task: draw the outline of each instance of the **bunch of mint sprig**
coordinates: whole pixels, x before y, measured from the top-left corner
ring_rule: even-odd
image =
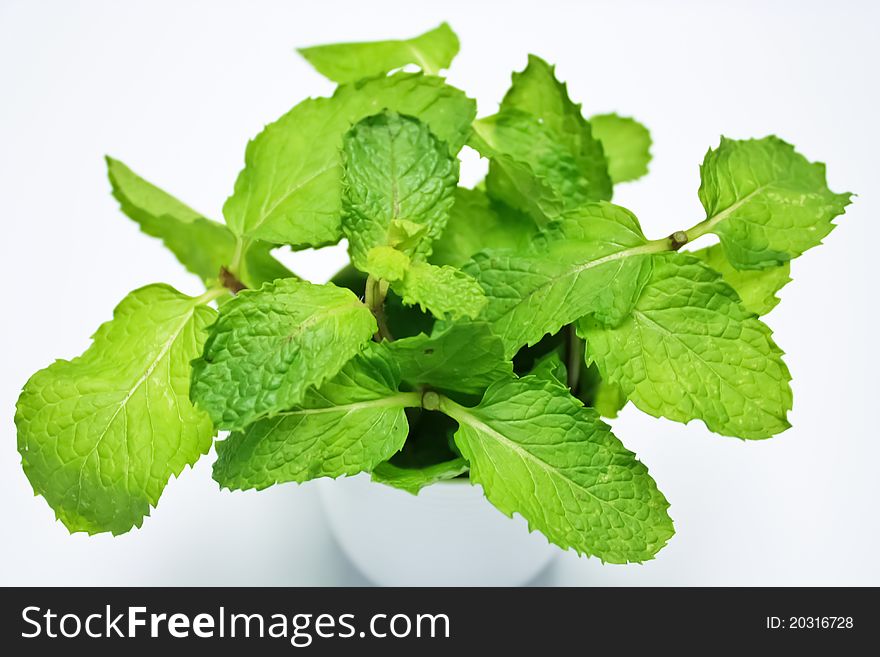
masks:
[[[553,543],[612,563],[651,559],[674,534],[667,502],[646,469],[602,421],[629,402],[646,413],[684,423],[700,419],[714,433],[746,439],[765,439],[786,429],[792,401],[789,372],[762,316],[777,304],[776,292],[789,281],[789,262],[822,241],[851,198],[828,190],[823,164],[809,162],[782,139],[723,140],[703,160],[699,193],[707,217],[666,237],[648,239],[632,212],[611,202],[614,186],[647,174],[651,140],[646,128],[633,119],[607,113],[587,119],[545,60],[531,56],[493,116],[476,119],[476,103],[438,76],[459,50],[456,34],[445,24],[414,39],[312,47],[299,51],[319,71],[340,85],[331,97],[306,99],[261,132],[246,146],[245,165],[223,210],[226,225],[206,218],[112,159],[106,160],[115,198],[146,234],[160,238],[186,268],[203,279],[207,292],[192,298],[162,283],[142,287],[125,297],[82,356],[50,365],[27,381],[17,406],[18,446],[26,476],[70,531],[121,533],[141,525],[169,480],[209,451],[219,429],[231,432],[216,444],[215,480],[229,489],[261,489],[279,483],[371,472],[374,480],[415,493],[428,484],[467,476],[503,514],[518,513]],[[351,264],[327,285],[299,278],[271,255],[282,244],[296,250],[334,244],[346,237]],[[487,179],[472,190],[459,186],[458,154],[467,145],[489,161]],[[691,245],[711,233],[721,242],[693,250]],[[413,64],[419,73],[397,71]]]

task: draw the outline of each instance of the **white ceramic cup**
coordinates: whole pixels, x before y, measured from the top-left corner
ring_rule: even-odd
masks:
[[[544,568],[558,551],[538,532],[529,533],[526,522],[519,516],[509,518],[496,509],[485,499],[479,486],[472,486],[466,479],[443,482],[422,489],[418,496],[371,481],[368,474],[353,477],[320,480],[320,493],[326,516],[337,540],[346,555],[369,580],[382,586],[515,586],[528,583]]]

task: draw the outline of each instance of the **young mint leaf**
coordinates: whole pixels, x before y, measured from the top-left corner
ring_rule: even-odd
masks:
[[[144,233],[161,239],[166,246],[189,271],[197,275],[208,285],[217,279],[221,268],[231,264],[236,244],[236,236],[224,225],[207,219],[162,190],[140,177],[120,161],[107,157],[106,161],[113,194],[124,213],[136,222]],[[243,282],[250,287],[258,287],[264,282],[294,276],[287,268],[269,254],[273,245],[256,241],[247,252]]]
[[[586,340],[587,360],[597,363],[603,380],[620,385],[623,392],[638,408],[652,415],[686,423],[694,419],[701,419],[710,430],[720,434],[749,439],[767,438],[789,428],[786,415],[792,404],[789,372],[781,357],[783,353],[772,340],[770,329],[742,306],[735,292],[720,276],[693,257],[683,254],[654,255],[653,273],[630,316],[619,326],[611,328],[589,318],[579,321],[578,332]]]
[[[387,346],[400,367],[402,379],[413,386],[424,384],[442,389],[466,393],[480,394],[493,382],[513,375],[512,363],[504,357],[503,344],[486,323],[476,322],[461,324],[451,324],[444,330],[429,337],[424,334],[392,342]]]
[[[43,496],[70,532],[121,534],[140,525],[156,504],[169,478],[177,475],[209,450],[215,432],[207,415],[193,407],[188,397],[190,361],[198,355],[216,311],[164,285],[150,285],[130,293],[115,309],[113,319],[98,328],[92,345],[80,356],[70,361],[60,360],[33,375],[25,385],[17,405],[15,419],[23,468],[36,493]]]
[[[651,159],[650,147],[652,143],[650,134],[646,127],[634,119],[612,114],[593,115],[589,120],[593,136],[601,142],[608,164],[608,173],[614,184],[638,179],[648,173],[648,165]]]
[[[538,245],[533,253],[499,252],[478,255],[464,270],[476,278],[485,291],[488,303],[481,317],[492,324],[494,332],[504,340],[506,356],[513,356],[523,345],[534,345],[547,333],[555,333],[563,326],[589,314],[594,314],[602,321],[616,324],[629,313],[650,273],[651,263],[647,243],[635,217],[627,210],[606,202],[586,204],[552,227],[546,242]]]
[[[283,278],[258,290],[245,290],[223,305],[204,348],[203,356],[193,362],[192,397],[200,407],[207,411],[216,426],[225,429],[238,430],[265,416],[272,416],[302,402],[309,388],[320,384],[337,373],[345,363],[360,351],[377,329],[376,322],[370,310],[350,291],[333,285],[319,285]]]
[[[474,122],[469,144],[490,161],[486,185],[488,193],[491,197],[527,213],[540,227],[559,217],[566,210],[575,208],[586,200],[589,193],[586,181],[579,173],[577,160],[563,142],[539,118],[521,111],[509,110]]]
[[[372,470],[372,481],[401,489],[414,495],[418,495],[422,488],[438,482],[453,479],[467,472],[469,468],[467,461],[461,457],[455,459],[418,468],[406,468],[397,466],[390,462],[381,463]]]
[[[776,293],[790,281],[790,262],[757,270],[737,270],[728,261],[722,245],[718,244],[690,253],[704,262],[711,268],[720,273],[725,281],[736,291],[746,309],[758,315],[768,314],[779,302]]]
[[[289,244],[296,247],[325,245],[337,242],[341,238],[342,184],[341,150],[343,137],[352,125],[367,117],[387,109],[418,118],[426,123],[439,140],[446,143],[451,154],[456,154],[470,134],[476,104],[459,90],[445,84],[441,79],[420,74],[398,73],[393,75],[341,86],[331,98],[306,99],[262,131],[248,146],[245,156],[245,167],[237,179],[234,192],[224,206],[225,220],[234,233],[279,244]]]
[[[378,246],[370,249],[366,254],[364,271],[377,278],[387,281],[396,281],[404,278],[411,263],[407,255],[391,246]]]
[[[608,166],[602,146],[593,133],[590,124],[583,116],[580,104],[573,103],[569,97],[566,85],[556,78],[555,68],[539,57],[530,54],[526,69],[520,73],[513,73],[512,85],[501,103],[501,113],[512,111],[525,112],[535,117],[552,131],[560,143],[564,144],[575,160],[577,172],[579,176],[577,191],[582,200],[610,200],[612,193],[612,186],[608,171]]]
[[[384,112],[362,119],[345,136],[343,144],[344,179],[343,230],[349,242],[349,251],[353,265],[365,270],[368,252],[379,245],[396,247],[410,256],[424,257],[430,254],[431,242],[441,234],[449,215],[458,178],[458,160],[450,154],[448,147],[433,135],[427,125],[417,119],[390,112]]]
[[[557,383],[564,386],[567,386],[567,368],[558,349],[552,351],[537,359],[529,374],[543,381],[548,381]]]
[[[487,299],[479,283],[470,275],[453,267],[445,266],[440,267],[423,262],[412,262],[402,279],[391,283],[392,288],[401,298],[405,305],[418,305],[423,311],[427,310],[439,319],[450,318],[454,320],[465,317],[476,318],[487,305]]]
[[[492,202],[483,190],[458,187],[455,192],[454,201],[446,227],[439,239],[434,241],[430,259],[431,264],[461,267],[477,253],[484,250],[497,249],[525,250],[538,229],[534,221],[528,216],[499,202]]]
[[[488,500],[507,515],[520,514],[554,544],[613,563],[639,562],[651,559],[675,533],[667,512],[668,504],[645,467],[619,441],[591,409],[584,408],[562,385],[532,377],[498,382],[488,389],[477,408],[465,408],[443,398],[440,408],[460,423],[454,439],[470,466],[470,481],[481,485]]]
[[[448,24],[444,22],[436,28],[411,39],[347,43],[300,48],[298,52],[321,74],[337,83],[348,83],[364,78],[382,75],[410,64],[416,64],[426,73],[435,75],[442,69],[448,68],[459,49],[458,38]]]
[[[708,232],[714,232],[719,236],[729,261],[737,269],[760,269],[781,264],[820,244],[822,240],[833,229],[833,218],[843,213],[850,201],[851,193],[835,194],[827,187],[824,163],[812,163],[795,151],[793,146],[774,136],[740,141],[723,138],[718,148],[708,152],[701,167],[700,199],[707,213],[707,219],[689,232],[692,239]]]
[[[484,156],[491,160],[487,186],[489,195],[529,214],[541,225],[588,201],[611,199],[612,187],[601,143],[593,137],[589,123],[583,117],[580,107],[569,99],[566,87],[556,79],[554,69],[538,57],[530,56],[527,69],[513,76],[513,84],[504,99],[499,114],[475,122],[471,144]]]
[[[316,390],[309,390],[301,404],[280,413],[275,417],[261,420],[217,443],[218,458],[214,466],[213,477],[223,487],[235,490],[262,489],[281,482],[301,482],[321,477],[337,477],[371,470],[400,450],[407,436],[406,407],[420,404],[419,393],[398,393],[399,374],[393,360],[380,345],[373,343],[369,348],[346,363],[339,373]]]

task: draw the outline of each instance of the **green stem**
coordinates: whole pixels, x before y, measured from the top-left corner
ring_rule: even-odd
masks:
[[[657,253],[680,250],[684,246],[715,230],[716,226],[727,218],[752,196],[755,191],[728,208],[695,224],[686,230],[677,230],[667,237],[649,241],[644,245],[628,249],[622,253],[629,255],[641,253]]]
[[[220,286],[210,288],[204,293],[195,299],[195,303],[198,305],[204,305],[222,296],[229,294],[230,292],[227,288]]]
[[[236,242],[232,258],[228,266],[228,269],[235,274],[240,274],[240,269],[243,262],[245,252],[246,252],[250,245],[250,240],[247,239],[240,236],[236,236]]]
[[[455,420],[461,424],[470,424],[472,417],[469,408],[457,403],[446,396],[437,394],[437,409],[449,417]]]
[[[714,231],[715,226],[726,219],[752,198],[766,189],[766,185],[757,188],[739,200],[720,212],[699,222],[685,231],[679,231],[686,236],[687,241],[693,241],[706,234]]]
[[[235,293],[247,287],[243,282],[247,275],[246,266],[246,260],[245,256],[252,243],[251,239],[236,236],[236,242],[233,254],[228,266],[221,268],[221,277],[228,279],[222,282]]]
[[[365,291],[365,301],[376,319],[378,330],[374,337],[375,341],[380,342],[383,340],[392,341],[394,339],[388,327],[385,313],[384,304],[388,289],[388,283],[370,275],[367,279]]]

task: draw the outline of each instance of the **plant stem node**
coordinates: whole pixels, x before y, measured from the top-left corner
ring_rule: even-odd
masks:
[[[674,232],[669,238],[670,245],[673,250],[678,250],[688,243],[689,238],[686,232],[678,230]]]
[[[435,391],[426,391],[422,397],[422,407],[426,410],[437,411],[440,407],[440,397]]]

